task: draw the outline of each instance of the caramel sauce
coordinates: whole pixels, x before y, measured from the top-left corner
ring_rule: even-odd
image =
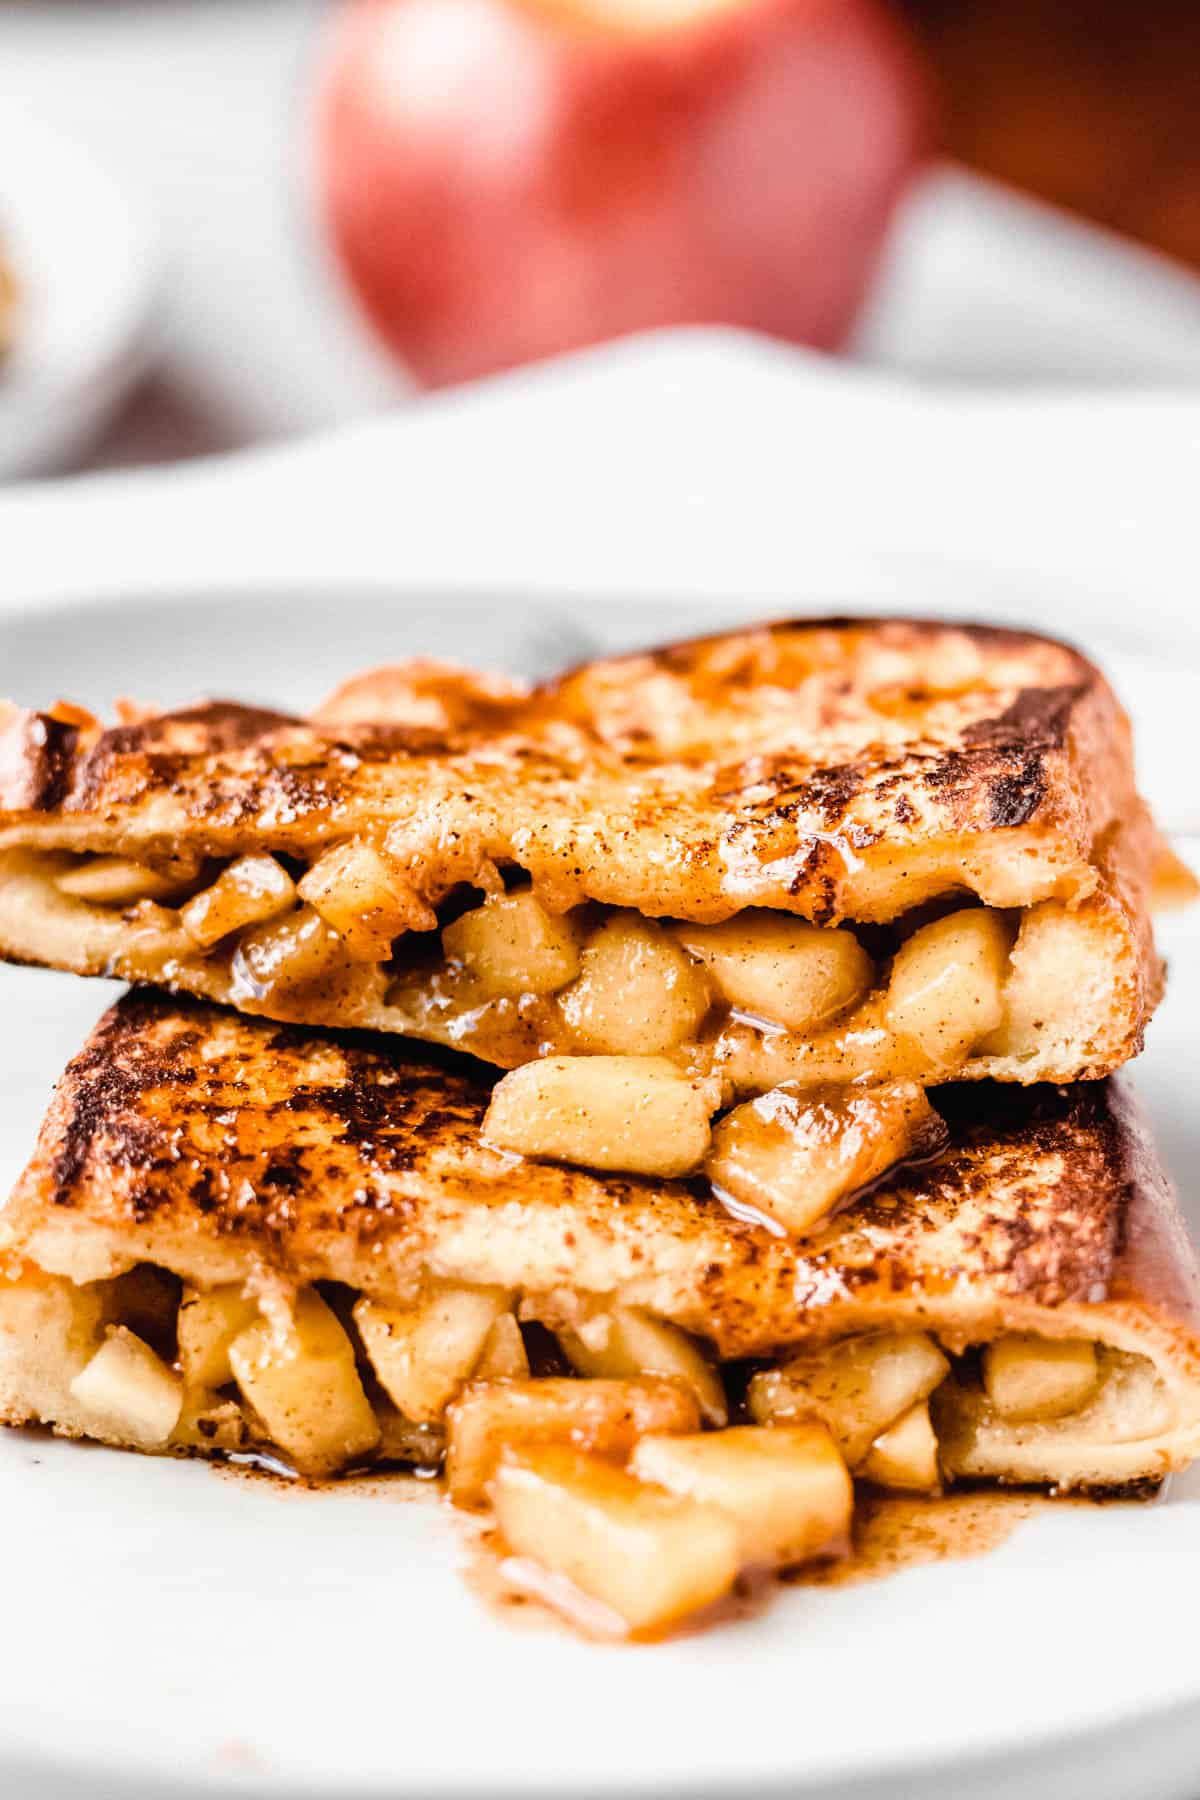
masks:
[[[1066,1507],[1082,1508],[1134,1502],[1058,1497],[1030,1490],[971,1490],[938,1497],[891,1494],[862,1490],[856,1500],[852,1547],[845,1557],[819,1561],[781,1575],[742,1579],[729,1597],[686,1620],[667,1637],[694,1636],[759,1615],[769,1607],[779,1587],[833,1587],[859,1585],[933,1563],[972,1559],[996,1550],[1028,1519]],[[476,1597],[493,1612],[526,1628],[567,1630],[604,1642],[624,1641],[618,1623],[602,1617],[606,1609],[509,1553],[490,1518],[458,1514],[466,1526],[468,1549],[463,1575]]]
[[[997,1490],[962,1491],[938,1497],[861,1491],[856,1498],[851,1552],[844,1558],[806,1566],[781,1576],[782,1584],[825,1587],[859,1585],[931,1563],[972,1559],[998,1549],[1024,1521],[1051,1510],[1102,1504],[1085,1498],[1055,1498],[1033,1490]]]
[[[390,1468],[324,1479],[311,1479],[298,1475],[283,1462],[264,1452],[234,1452],[199,1459],[210,1472],[224,1479],[241,1483],[252,1482],[256,1487],[281,1497],[303,1496],[325,1498],[347,1497],[375,1499],[401,1503],[441,1503],[444,1496],[441,1483],[435,1475],[410,1469]]]
[[[744,1576],[726,1598],[690,1617],[664,1636],[670,1639],[695,1636],[758,1616],[770,1606],[779,1588],[856,1586],[936,1563],[974,1559],[999,1549],[1025,1521],[1066,1508],[1145,1504],[1145,1497],[1057,1497],[1030,1489],[970,1489],[940,1496],[890,1494],[862,1487],[856,1497],[851,1548],[846,1556],[818,1561],[778,1575]],[[599,1642],[635,1647],[663,1640],[629,1638],[619,1618],[564,1579],[509,1551],[490,1515],[451,1507],[438,1478],[395,1469],[311,1482],[292,1475],[268,1457],[244,1457],[205,1464],[224,1479],[251,1481],[281,1497],[346,1495],[394,1502],[446,1505],[466,1552],[459,1571],[478,1601],[507,1624],[529,1629],[565,1631]]]

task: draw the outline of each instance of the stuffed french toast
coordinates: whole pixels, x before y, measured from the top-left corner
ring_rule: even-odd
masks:
[[[441,1470],[457,1505],[493,1508],[509,1545],[567,1578],[627,1631],[656,1631],[719,1596],[744,1570],[798,1563],[845,1548],[857,1482],[924,1494],[967,1480],[1096,1492],[1160,1481],[1200,1449],[1200,1273],[1171,1192],[1128,1092],[1116,1081],[1028,1089],[983,1083],[942,1088],[922,1161],[897,1170],[801,1238],[736,1215],[704,1181],[599,1174],[514,1156],[486,1140],[492,1078],[480,1066],[378,1039],[328,1037],[142,991],[118,1003],[64,1074],[31,1162],[0,1219],[0,1418],[153,1453],[266,1454],[313,1478],[390,1462]]]

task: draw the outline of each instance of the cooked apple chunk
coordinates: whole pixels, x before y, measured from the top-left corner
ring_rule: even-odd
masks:
[[[210,886],[193,897],[180,911],[180,919],[190,938],[202,948],[207,948],[229,933],[273,918],[293,907],[296,900],[296,889],[290,875],[275,857],[265,853],[243,855],[228,865]]]
[[[677,925],[674,933],[692,955],[703,962],[722,997],[737,1010],[795,1031],[811,1031],[865,995],[874,977],[871,960],[852,932],[846,929],[824,929],[790,917],[766,911],[752,911],[715,926]]]
[[[874,1441],[861,1467],[861,1474],[867,1479],[890,1489],[929,1493],[936,1492],[940,1485],[937,1442],[931,1420],[928,1401],[921,1401]]]
[[[360,1297],[352,1312],[368,1358],[386,1393],[403,1415],[417,1423],[440,1422],[448,1403],[476,1369],[494,1325],[511,1307],[512,1296],[502,1290],[445,1284],[409,1306],[391,1306]]]
[[[694,1397],[675,1382],[659,1380],[595,1380],[566,1377],[470,1384],[447,1411],[447,1489],[455,1504],[466,1507],[479,1504],[506,1446],[569,1445],[588,1452],[625,1461],[642,1435],[697,1431],[701,1420]]]
[[[284,917],[272,919],[250,931],[239,940],[232,964],[235,995],[275,1004],[286,1003],[290,996],[334,995],[352,988],[356,968],[339,936],[313,908],[302,907]]]
[[[491,1496],[500,1530],[512,1550],[535,1561],[608,1609],[634,1635],[659,1632],[727,1594],[739,1572],[739,1529],[733,1520],[718,1510],[644,1484],[624,1470],[574,1449],[554,1446],[508,1454],[491,1484]]]
[[[568,985],[579,972],[582,934],[570,914],[554,915],[544,909],[530,890],[492,897],[481,906],[466,913],[445,928],[441,939],[446,957],[462,964],[490,995],[518,998],[526,994],[549,995]]]
[[[242,1332],[229,1347],[229,1359],[237,1385],[270,1434],[272,1440],[302,1474],[318,1477],[331,1474],[376,1447],[381,1431],[361,1385],[350,1339],[324,1300],[311,1288],[299,1294],[287,1324],[263,1318]]]
[[[108,1308],[110,1289],[107,1283],[76,1284],[64,1277],[48,1275],[31,1267],[16,1271],[0,1264],[0,1357],[9,1386],[20,1395],[30,1416],[74,1424],[77,1408],[71,1393],[71,1383],[91,1359],[112,1316]]]
[[[143,862],[119,856],[93,856],[66,870],[55,878],[61,893],[99,905],[126,905],[145,899],[160,901],[179,893],[183,884],[179,877],[158,871]]]
[[[1078,1339],[1048,1339],[1026,1334],[1011,1334],[985,1347],[983,1358],[983,1385],[995,1410],[1008,1420],[1024,1422],[1057,1419],[1080,1409],[1093,1395],[1100,1375],[1094,1343]]]
[[[983,907],[957,911],[917,930],[902,946],[895,957],[887,995],[886,1020],[892,1031],[915,1040],[938,1068],[951,1068],[999,1025],[1004,1015],[1003,991],[1014,934],[1004,915]]]
[[[714,1433],[673,1437],[643,1437],[629,1462],[631,1472],[678,1495],[715,1506],[735,1520],[739,1531],[739,1552],[742,1565],[769,1568],[792,1566],[822,1555],[841,1553],[848,1544],[853,1504],[853,1484],[837,1446],[826,1426],[813,1420],[793,1427],[738,1426]]]
[[[112,1327],[104,1343],[71,1383],[71,1394],[94,1424],[94,1436],[111,1437],[150,1452],[165,1447],[179,1419],[183,1401],[183,1382],[141,1339],[123,1326]]]
[[[518,1321],[513,1313],[506,1312],[496,1319],[485,1341],[483,1351],[474,1373],[479,1380],[520,1379],[528,1378],[530,1371],[529,1360]]]
[[[709,1145],[710,1096],[704,1083],[689,1078],[665,1058],[636,1056],[549,1057],[513,1070],[494,1087],[482,1134],[491,1144],[528,1156],[560,1160],[601,1169],[671,1177],[687,1174],[699,1166]]]
[[[239,1285],[225,1285],[206,1291],[190,1287],[184,1289],[178,1312],[177,1325],[179,1357],[184,1377],[189,1386],[219,1388],[233,1379],[229,1353],[233,1341],[257,1319],[259,1311],[256,1301],[245,1296]]]
[[[764,1031],[734,1017],[719,1034],[713,1047],[715,1065],[737,1095],[755,1095],[792,1082],[809,1087],[857,1083],[874,1084],[900,1079],[931,1080],[939,1071],[915,1039],[899,1035],[887,1023],[885,993],[873,994],[842,1019],[807,1036],[785,1031]]]
[[[615,1378],[650,1376],[676,1380],[693,1393],[705,1421],[712,1426],[725,1426],[728,1415],[727,1399],[720,1374],[692,1339],[678,1327],[637,1308],[619,1308],[590,1322],[587,1340],[572,1331],[559,1331],[559,1341],[572,1366],[584,1376]]]
[[[799,1235],[821,1220],[843,1198],[877,1179],[895,1164],[916,1154],[928,1155],[947,1139],[946,1128],[916,1081],[900,1081],[871,1087],[814,1089],[786,1083],[732,1110],[714,1128],[705,1171],[716,1188]]]
[[[749,1384],[748,1401],[753,1419],[764,1424],[788,1423],[813,1416],[826,1422],[851,1469],[857,1469],[876,1439],[909,1410],[927,1398],[949,1371],[948,1361],[928,1334],[909,1332],[859,1335],[803,1352],[778,1368],[758,1372]]]
[[[136,972],[139,980],[170,980],[173,965],[181,959],[195,957],[196,943],[181,925],[179,912],[151,900],[142,900],[134,903],[123,915],[128,935],[127,947],[120,961],[121,968]]]
[[[390,957],[393,940],[407,930],[412,922],[412,908],[401,892],[397,872],[377,848],[359,840],[333,846],[314,863],[298,884],[298,896],[316,910],[342,941],[348,954],[354,961],[383,962]]]
[[[602,924],[582,953],[580,977],[560,995],[559,1006],[578,1045],[590,1052],[648,1056],[664,1052],[695,1036],[710,1006],[711,995],[704,973],[661,925],[632,913],[616,912]]]

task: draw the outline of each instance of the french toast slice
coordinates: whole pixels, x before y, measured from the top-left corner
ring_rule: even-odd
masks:
[[[64,1074],[27,1170],[0,1216],[0,1416],[146,1449],[264,1448],[312,1474],[392,1459],[438,1462],[464,1394],[478,1441],[481,1392],[535,1389],[516,1411],[552,1440],[578,1389],[588,1445],[628,1450],[641,1432],[723,1427],[741,1394],[760,1425],[825,1420],[853,1473],[863,1474],[875,1443],[916,1408],[929,1407],[942,1481],[971,1477],[1087,1490],[1161,1479],[1200,1447],[1200,1275],[1168,1182],[1120,1080],[1036,1090],[976,1083],[939,1089],[945,1136],[936,1158],[894,1170],[800,1241],[732,1211],[706,1182],[592,1173],[495,1149],[483,1135],[491,1088],[479,1065],[353,1036],[332,1039],[143,991],[118,1002]],[[881,1466],[922,1435],[910,1424]],[[82,1380],[100,1354],[102,1380]]]
[[[988,1079],[1026,1083],[1103,1077],[1135,1055],[1163,986],[1149,910],[1160,873],[1191,890],[1135,790],[1129,726],[1102,674],[1072,648],[1027,633],[899,620],[787,622],[585,666],[536,689],[423,661],[355,678],[308,721],[219,702],[105,728],[78,709],[11,713],[0,741],[0,953],[9,959],[157,985],[287,1022],[391,1031],[461,1049],[506,1070],[543,1058],[665,1057],[708,1095],[708,1115],[777,1087]]]

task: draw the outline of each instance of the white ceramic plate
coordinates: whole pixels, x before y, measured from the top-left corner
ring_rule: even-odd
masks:
[[[17,334],[9,355],[0,362],[0,479],[25,476],[63,465],[93,440],[144,369],[150,340],[149,325],[157,282],[156,260],[145,225],[121,191],[84,153],[21,116],[5,111],[0,112],[0,240],[20,286]]]
[[[1191,1590],[1200,1559],[1200,1484],[1185,1479],[1156,1507],[1059,1513],[1024,1525],[999,1551],[975,1561],[935,1565],[861,1588],[784,1593],[764,1616],[703,1637],[637,1650],[591,1647],[558,1630],[503,1625],[458,1577],[462,1541],[452,1518],[400,1481],[383,1497],[336,1489],[316,1495],[221,1475],[200,1464],[157,1461],[16,1433],[0,1435],[0,1539],[5,1547],[5,1626],[0,1662],[0,1789],[29,1800],[163,1795],[400,1796],[805,1794],[1023,1794],[1160,1797],[1188,1792],[1200,1749],[1200,1685]],[[377,598],[318,594],[162,608],[116,603],[0,618],[4,682],[28,700],[67,692],[103,703],[122,690],[173,699],[216,688],[302,705],[354,666],[417,649],[542,670],[586,647],[579,622],[516,604],[444,601],[402,610]],[[27,1152],[53,1080],[109,997],[105,985],[7,968],[0,975],[8,1052],[0,1099],[0,1178],[10,1180]],[[1194,1180],[1200,1157],[1194,1090],[1194,1019],[1200,996],[1200,921],[1181,917],[1164,930],[1175,980],[1138,1073],[1178,1175]],[[652,604],[627,627],[641,637],[686,628],[696,610]]]

